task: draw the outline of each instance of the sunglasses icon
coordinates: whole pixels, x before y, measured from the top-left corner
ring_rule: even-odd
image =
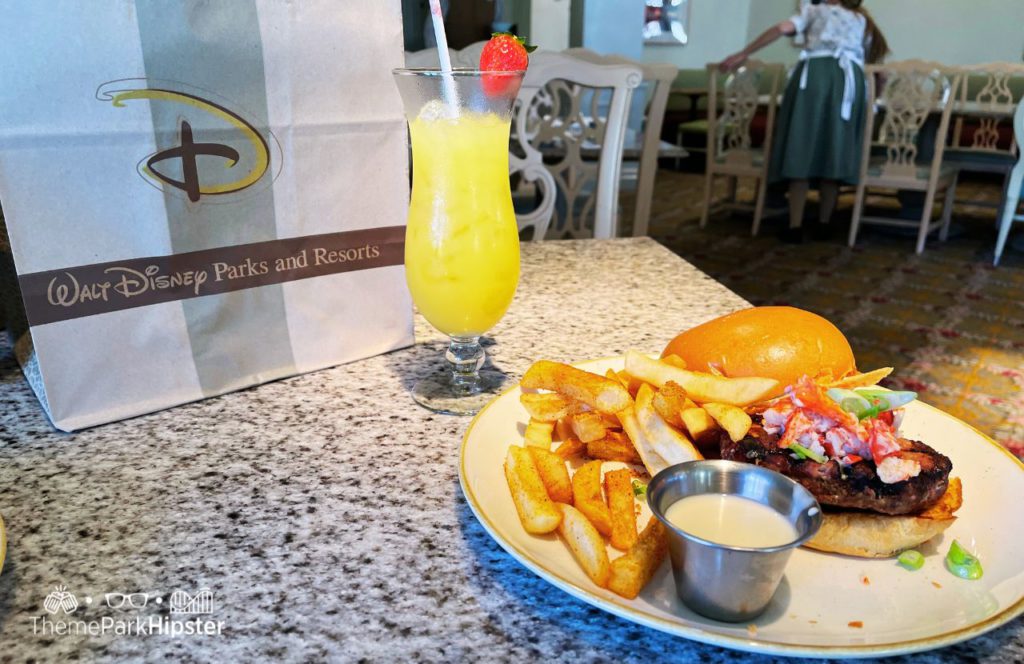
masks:
[[[142,593],[122,594],[120,593],[107,593],[105,596],[105,602],[108,607],[116,609],[122,608],[126,605],[132,608],[139,609],[144,608],[148,602],[148,593]]]

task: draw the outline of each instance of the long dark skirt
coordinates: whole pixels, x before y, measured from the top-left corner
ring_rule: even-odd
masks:
[[[802,62],[794,69],[786,88],[775,129],[769,173],[771,181],[798,179],[829,179],[857,185],[859,179],[866,112],[864,75],[860,67],[854,65],[856,91],[850,120],[842,120],[841,111],[845,80],[844,74],[836,58],[813,58]],[[804,67],[809,67],[806,89],[800,89],[800,78]]]

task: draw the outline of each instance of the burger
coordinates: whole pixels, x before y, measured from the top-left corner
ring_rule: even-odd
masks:
[[[848,340],[832,323],[812,313],[791,307],[755,307],[728,315],[682,333],[667,346],[663,355],[679,355],[691,370],[712,372],[730,377],[757,376],[777,379],[784,388],[775,398],[749,409],[753,425],[742,439],[735,441],[724,433],[718,440],[718,452],[723,459],[755,464],[780,472],[806,487],[823,507],[823,526],[807,546],[824,551],[863,557],[889,557],[933,538],[950,526],[961,503],[960,480],[950,477],[952,461],[923,442],[904,438],[899,432],[904,406],[917,396],[911,392],[895,392],[863,386],[852,390],[859,376]]]
[[[756,376],[774,378],[783,386],[792,385],[805,374],[819,381],[831,381],[857,373],[853,351],[843,333],[825,318],[797,308],[782,306],[748,308],[710,321],[681,333],[666,346],[662,356],[678,355],[693,370],[710,372],[732,377]]]

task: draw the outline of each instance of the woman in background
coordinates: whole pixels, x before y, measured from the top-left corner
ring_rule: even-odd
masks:
[[[865,89],[863,64],[881,62],[889,50],[885,38],[859,0],[826,0],[818,4],[807,4],[799,14],[768,29],[743,50],[725,59],[719,67],[726,72],[736,69],[751,55],[783,36],[804,35],[806,44],[785,91],[775,131],[769,168],[769,181],[789,180],[790,226],[783,239],[798,243],[802,238],[801,227],[810,180],[819,182],[820,198],[819,229],[824,230],[835,208],[839,183],[858,184],[865,118]]]

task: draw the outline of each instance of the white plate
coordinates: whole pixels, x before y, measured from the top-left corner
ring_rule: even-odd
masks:
[[[911,573],[890,560],[867,560],[797,549],[788,565],[786,575],[768,610],[751,625],[721,623],[700,616],[685,608],[675,596],[668,560],[637,599],[628,601],[591,583],[556,536],[531,536],[520,525],[503,473],[503,463],[509,444],[520,440],[528,415],[519,402],[520,389],[514,388],[495,399],[471,423],[462,442],[459,479],[470,506],[488,533],[519,562],[553,585],[586,602],[631,621],[700,642],[754,652],[796,656],[857,657],[912,653],[953,644],[989,631],[1024,613],[1024,514],[1015,503],[1024,498],[1024,465],[1002,447],[965,423],[919,401],[908,405],[902,431],[910,438],[922,440],[951,458],[955,474],[963,479],[964,502],[955,524],[921,550],[927,555],[924,568]],[[953,538],[977,552],[984,565],[984,577],[976,581],[961,580],[944,569],[943,558]],[[622,369],[622,358],[583,362],[584,368],[602,374],[607,368]],[[849,626],[859,620],[861,629]]]

